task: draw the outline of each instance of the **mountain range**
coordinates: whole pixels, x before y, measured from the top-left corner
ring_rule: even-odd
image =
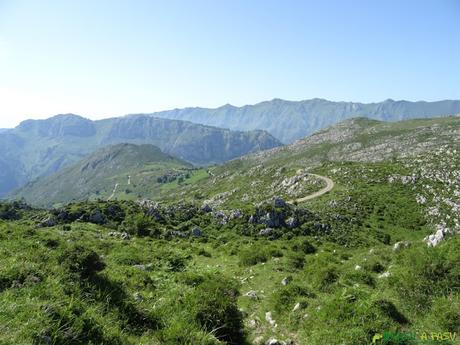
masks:
[[[0,130],[0,197],[38,177],[52,174],[67,166],[80,160],[102,147],[120,143],[151,144],[156,146],[165,153],[196,165],[206,165],[224,162],[251,153],[282,146],[282,142],[291,143],[315,132],[350,118],[361,116],[376,120],[393,121],[415,118],[440,117],[460,113],[460,101],[416,102],[387,100],[379,103],[332,102],[322,99],[315,99],[295,102],[276,99],[242,107],[235,107],[228,104],[215,109],[197,108],[186,108],[148,114],[140,114],[94,121],[72,114],[60,115],[44,120],[26,120],[14,129]]]
[[[336,102],[316,98],[302,101],[288,101],[280,99],[275,99],[252,105],[237,107],[228,104],[214,109],[196,107],[157,112],[149,115],[157,117],[191,121],[191,122],[239,130],[252,130],[257,129],[266,130],[284,143],[290,143],[329,126],[349,118],[364,116],[373,119],[385,121],[398,121],[415,118],[425,118],[452,115],[460,113],[460,100],[447,100],[432,102],[420,101],[416,102],[387,100],[382,102],[374,103]]]
[[[150,116],[131,116],[94,121],[72,114],[54,116],[45,120],[26,120],[15,128],[0,134],[0,196],[42,175],[49,175],[70,164],[74,163],[104,146],[120,143],[151,144],[157,146],[164,152],[194,164],[201,165],[223,162],[249,153],[282,145],[279,141],[265,131],[258,130],[245,132],[200,125],[184,121],[155,118]]]
[[[241,207],[252,202],[260,202],[270,197],[279,196],[290,199],[299,197],[318,187],[322,182],[298,173],[299,170],[310,170],[329,162],[377,162],[417,155],[429,155],[444,146],[460,141],[460,116],[450,116],[441,118],[408,120],[397,122],[386,122],[364,118],[352,118],[322,130],[292,144],[250,154],[215,167],[204,169],[194,168],[189,164],[164,153],[158,148],[151,145],[118,144],[100,149],[91,155],[51,175],[39,178],[10,194],[13,199],[22,199],[36,206],[55,206],[78,200],[115,198],[121,200],[151,199],[156,200],[178,199],[191,197],[190,202],[201,198],[210,204],[226,205]],[[294,189],[286,188],[290,178],[297,176],[304,182]]]

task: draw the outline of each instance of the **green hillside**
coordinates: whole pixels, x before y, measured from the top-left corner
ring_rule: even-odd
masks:
[[[184,186],[168,197],[172,200],[179,197],[189,196],[191,201],[197,198],[204,200],[219,198],[221,204],[231,206],[266,199],[274,195],[281,195],[288,200],[295,199],[322,186],[323,182],[308,174],[325,165],[335,162],[390,162],[398,158],[411,157],[419,154],[429,156],[445,145],[456,145],[460,140],[460,116],[453,116],[439,119],[423,119],[398,122],[384,122],[362,118],[351,119],[321,131],[289,145],[246,156],[209,169],[211,176],[195,184]],[[326,171],[324,175],[329,176],[330,172]]]
[[[34,209],[20,202],[0,204],[0,344],[220,344],[363,345],[378,344],[460,344],[460,236],[460,117],[392,123],[385,123],[361,118],[347,121],[285,147],[245,157],[209,169],[209,176],[200,175],[182,186],[175,182],[155,201],[118,200],[79,202],[48,210]],[[332,189],[322,193],[329,186],[326,177],[333,182]]]
[[[88,157],[52,175],[36,179],[10,195],[11,199],[23,199],[32,205],[48,207],[61,205],[72,201],[102,199],[136,199],[157,197],[164,191],[170,189],[172,184],[186,184],[201,176],[206,176],[206,171],[193,168],[191,164],[163,153],[159,148],[150,145],[118,144],[100,149]]]

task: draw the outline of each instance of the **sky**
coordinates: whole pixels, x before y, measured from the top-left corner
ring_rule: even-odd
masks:
[[[338,101],[378,102],[387,99],[427,100],[460,99],[460,0],[335,1],[281,0],[166,0],[162,1],[118,0],[0,0],[0,128],[14,127],[22,120],[32,118],[46,118],[59,113],[74,113],[93,119],[192,106],[215,107],[228,103],[239,106],[277,98],[292,100],[322,98]]]

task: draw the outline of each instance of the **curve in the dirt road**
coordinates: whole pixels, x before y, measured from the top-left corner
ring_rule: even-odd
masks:
[[[322,180],[326,182],[326,186],[318,191],[314,193],[308,195],[301,198],[295,199],[290,201],[291,203],[296,202],[302,202],[310,200],[318,197],[325,194],[333,189],[335,184],[330,178],[323,176],[311,173],[308,175],[313,176]]]

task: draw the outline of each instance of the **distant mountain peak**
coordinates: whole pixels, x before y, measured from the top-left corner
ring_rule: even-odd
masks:
[[[61,114],[57,114],[47,119],[60,119],[71,118],[75,118],[87,120],[90,120],[80,115],[71,113],[63,113]]]
[[[258,129],[265,130],[284,143],[289,143],[349,118],[362,116],[385,121],[398,121],[407,119],[446,116],[460,113],[460,100],[448,100],[433,102],[423,102],[397,101],[390,99],[376,103],[342,102],[331,101],[321,98],[298,101],[289,101],[274,97],[271,101],[264,101],[256,104],[239,107],[224,106],[213,109],[200,108],[165,111],[149,115],[164,118],[189,121],[200,124],[228,128],[234,130],[253,130]]]
[[[78,115],[72,114],[59,114],[49,118],[37,120],[27,120],[20,123],[17,129],[27,131],[33,131],[38,133],[38,135],[48,137],[59,137],[68,136],[87,137],[95,134],[95,129],[93,121]]]

